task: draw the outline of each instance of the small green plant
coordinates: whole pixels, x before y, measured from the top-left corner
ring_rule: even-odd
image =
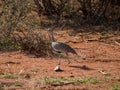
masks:
[[[19,49],[19,46],[17,44],[13,43],[15,41],[11,40],[14,38],[11,37],[14,32],[21,29],[21,28],[23,29],[21,30],[25,30],[25,28],[22,28],[23,25],[24,25],[23,21],[24,23],[27,18],[27,14],[30,13],[30,9],[29,2],[30,4],[29,0],[9,0],[5,1],[3,0],[1,1],[0,2],[0,50],[2,51],[17,50]],[[22,23],[22,26],[21,24]]]
[[[63,78],[52,78],[44,77],[42,78],[38,80],[37,79],[37,83],[43,84],[46,85],[51,84],[49,85],[58,84],[62,83],[63,80],[64,82]]]
[[[82,84],[86,84],[90,83],[91,84],[95,84],[99,83],[99,79],[97,78],[95,78],[89,77],[81,79],[82,78],[78,78],[64,77],[59,78],[49,77],[42,77],[44,78],[37,79],[36,83],[38,84],[49,85],[49,84],[52,85],[59,85],[63,84],[61,85],[70,84],[78,85]]]
[[[19,77],[18,75],[14,74],[5,74],[0,76],[3,78],[10,79],[15,79]]]
[[[120,85],[116,84],[112,85],[112,90],[120,90]]]
[[[4,51],[8,50],[6,51],[13,50],[19,50],[20,48],[20,46],[16,43],[17,44],[13,43],[13,41],[9,39],[5,39],[5,38],[1,40],[0,45],[0,50]]]
[[[91,84],[95,84],[99,83],[99,79],[98,78],[88,77],[86,78],[84,78],[80,80],[77,80],[76,84],[86,84],[90,83]]]
[[[17,86],[22,86],[22,83],[20,82],[15,82],[14,85]]]
[[[109,36],[109,33],[105,31],[103,33],[102,31],[102,36],[106,38]]]

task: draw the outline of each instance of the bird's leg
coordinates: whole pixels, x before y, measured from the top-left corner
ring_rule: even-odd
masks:
[[[69,57],[67,57],[67,59],[69,65],[70,63]],[[67,52],[66,55],[66,56],[68,56],[68,54]]]
[[[61,64],[61,60],[60,58],[61,56],[60,57],[61,53],[60,52],[59,59],[58,66],[62,65]],[[59,52],[58,51],[58,53],[59,53]]]
[[[77,61],[75,62],[80,63],[78,60],[75,60],[80,58],[80,56],[76,54],[75,55],[74,53],[75,58],[74,61]]]
[[[69,65],[70,63],[70,62],[69,58],[67,58],[68,62]]]
[[[62,64],[61,63],[61,59],[59,59],[58,65]]]

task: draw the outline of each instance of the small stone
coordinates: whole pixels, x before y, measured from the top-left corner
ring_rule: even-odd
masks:
[[[60,67],[59,65],[55,67],[54,70],[54,71],[59,72],[63,71]]]
[[[84,60],[86,60],[87,56],[85,55],[84,54],[81,58]]]

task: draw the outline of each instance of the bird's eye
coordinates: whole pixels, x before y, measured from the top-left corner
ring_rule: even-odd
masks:
[[[49,27],[47,30],[50,31]]]
[[[51,29],[49,28],[46,30],[51,31]]]

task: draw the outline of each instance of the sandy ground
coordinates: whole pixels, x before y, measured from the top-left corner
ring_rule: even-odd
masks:
[[[83,38],[82,39],[80,35],[73,36],[69,35],[64,32],[60,32],[56,34],[57,39],[66,43],[70,45],[74,48],[79,55],[81,57],[77,58],[76,58],[71,55],[69,55],[71,63],[69,65],[66,60],[67,59],[59,58],[52,58],[48,57],[42,58],[43,57],[38,58],[20,51],[6,52],[0,52],[0,90],[4,89],[7,90],[98,90],[120,90],[120,47],[119,43],[113,42],[114,41],[119,39],[120,41],[120,36],[114,36],[111,38],[99,40],[98,41],[99,35],[91,34]],[[98,78],[100,82],[98,83],[82,83],[75,85],[77,84],[59,84],[55,85],[49,84],[41,84],[42,81],[38,81],[41,83],[36,83],[37,79],[38,80],[45,77],[50,78],[59,78],[63,77],[68,78],[81,78],[81,79],[90,77],[97,78]],[[54,69],[56,66],[58,62],[58,60],[61,60],[61,66],[60,66],[63,71],[59,72],[55,72]],[[5,78],[7,77],[4,76],[9,74],[14,75],[18,75],[18,77],[13,79],[9,77]],[[75,58],[79,62],[74,61]],[[20,85],[15,83],[18,82],[20,83]]]

